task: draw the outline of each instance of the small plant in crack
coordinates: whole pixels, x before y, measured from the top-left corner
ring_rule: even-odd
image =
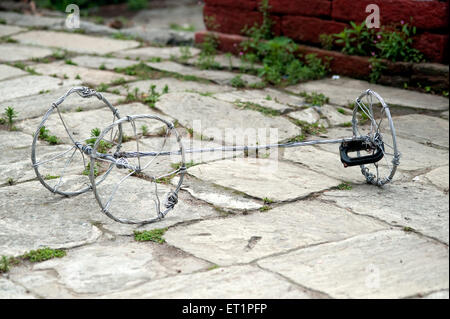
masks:
[[[46,247],[44,248],[35,250],[31,250],[31,251],[21,256],[24,260],[28,260],[31,262],[39,262],[47,260],[54,258],[61,258],[65,256],[66,255],[66,251],[58,249],[53,249]]]
[[[134,237],[136,241],[152,241],[161,244],[165,242],[164,238],[162,237],[167,230],[167,228],[162,228],[164,229],[156,229],[144,231],[134,231]]]
[[[8,107],[6,108],[4,113],[8,127],[9,130],[13,130],[14,119],[17,117],[17,113],[14,109],[13,107]]]
[[[352,189],[352,185],[351,187],[350,183],[346,182],[343,182],[336,187],[340,190],[350,190]]]
[[[90,145],[92,148],[94,145],[101,133],[101,131],[99,128],[95,128],[91,130],[91,138],[90,138],[86,140],[86,144]],[[112,143],[107,142],[104,140],[100,140],[99,144],[98,145],[97,151],[101,153],[105,153],[112,147],[113,147]]]
[[[44,126],[42,126],[39,130],[39,134],[38,138],[47,142],[51,145],[53,145],[60,144],[61,142],[58,137],[49,134],[49,130]]]
[[[329,98],[324,95],[325,94],[314,92],[309,93],[305,92],[303,92],[299,93],[300,96],[305,98],[305,102],[312,105],[313,106],[322,106],[327,103],[329,102]]]

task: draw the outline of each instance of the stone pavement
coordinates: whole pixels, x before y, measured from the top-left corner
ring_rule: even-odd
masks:
[[[182,55],[182,47],[152,47],[139,41],[119,39],[93,31],[80,34],[64,32],[59,18],[38,19],[4,12],[0,15],[7,23],[0,25],[0,35],[16,41],[0,41],[0,110],[13,106],[17,113],[12,131],[4,123],[0,127],[0,256],[16,257],[39,248],[65,249],[67,256],[36,263],[24,261],[0,275],[0,298],[448,298],[449,266],[449,143],[448,98],[377,85],[347,78],[312,81],[285,88],[237,89],[229,84],[239,70],[226,67],[226,58],[221,58],[226,70],[199,70],[193,62],[183,63],[174,61]],[[30,162],[32,138],[44,114],[54,101],[72,86],[99,86],[102,93],[119,110],[120,115],[151,114],[175,122],[186,147],[217,147],[238,143],[239,134],[270,128],[277,133],[274,143],[292,140],[304,135],[309,139],[348,137],[353,134],[348,125],[352,118],[348,105],[367,88],[373,88],[390,104],[402,157],[394,181],[380,189],[366,184],[359,167],[343,168],[336,144],[264,151],[256,154],[246,152],[187,154],[188,170],[175,209],[160,222],[139,227],[115,222],[103,215],[91,191],[75,197],[64,197],[50,193],[37,179]],[[95,98],[85,99],[72,95],[59,108],[73,135],[80,140],[88,138],[93,128],[104,128],[113,121],[113,113]],[[154,203],[148,196],[155,184],[144,176],[132,176],[114,201],[122,217],[135,218],[154,216]],[[56,112],[44,125],[61,142],[56,146],[39,139],[39,152],[50,158],[70,148],[70,142]],[[142,132],[141,150],[156,150],[163,142],[164,126],[157,122]],[[65,183],[83,185],[89,182],[80,156],[65,169]],[[164,243],[135,241],[133,232],[165,228]],[[309,106],[299,92],[318,92],[329,96],[329,103],[319,107]],[[120,68],[131,68],[142,62],[153,70],[153,76],[120,73]],[[64,161],[46,166],[47,182],[64,170]],[[114,169],[101,186],[110,187],[124,176],[122,170]],[[171,170],[179,159],[157,160],[153,167],[158,170]],[[157,187],[164,193],[178,184],[178,176]],[[269,143],[269,130],[263,130],[252,143]],[[159,96],[152,108],[144,99],[151,95],[151,85]],[[307,134],[308,125],[326,127],[315,136]],[[136,150],[136,141],[130,140],[123,143],[123,150]],[[243,78],[249,85],[260,80],[246,74]],[[134,133],[127,126],[123,134],[131,137]],[[65,52],[66,57],[60,60],[55,52]],[[200,52],[192,47],[193,59]],[[171,141],[169,146],[172,150],[177,144]],[[143,13],[138,19],[151,17]]]

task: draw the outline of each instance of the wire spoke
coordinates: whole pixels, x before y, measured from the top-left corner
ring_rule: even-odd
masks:
[[[33,165],[35,166],[39,166],[52,161],[54,160],[62,157],[76,147],[75,145],[69,149],[47,160],[42,161],[37,163]]]
[[[68,166],[72,161],[77,151],[77,149],[75,149],[71,156],[66,163],[64,167],[58,182],[54,187],[54,191],[56,192],[62,181],[63,176],[64,176],[65,171]]]

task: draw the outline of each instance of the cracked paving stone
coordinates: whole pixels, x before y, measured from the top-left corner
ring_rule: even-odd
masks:
[[[152,85],[156,85],[155,90],[158,92],[162,92],[167,84],[169,93],[178,92],[196,92],[200,94],[210,94],[220,92],[224,92],[233,90],[233,88],[220,86],[221,85],[200,83],[195,81],[184,81],[173,78],[160,78],[162,79],[146,80],[133,82],[122,85],[109,88],[109,92],[110,91],[118,90],[122,95],[127,95],[128,92],[133,92],[137,88],[141,92],[149,92]]]
[[[90,54],[105,54],[121,50],[132,48],[139,46],[139,42],[131,40],[121,40],[102,37],[98,37],[80,34],[75,34],[63,32],[47,31],[31,31],[12,36],[13,39],[18,41],[21,43],[42,46],[58,48],[79,53]]]
[[[343,114],[339,112],[337,108],[331,105],[326,104],[322,106],[317,108],[318,112],[327,119],[331,126],[336,126],[341,125],[347,123],[351,123],[352,119],[352,112],[350,111],[345,110],[341,108],[345,113]]]
[[[313,92],[322,93],[329,98],[331,103],[342,106],[348,105],[350,103],[354,103],[356,98],[369,88],[380,94],[387,104],[394,106],[396,105],[406,107],[439,111],[445,111],[449,109],[449,104],[448,99],[441,96],[421,93],[414,91],[379,85],[360,80],[342,77],[338,80],[334,80],[330,78],[314,81],[310,81],[287,87],[286,90],[297,94],[305,91],[309,93]]]
[[[7,105],[13,107],[17,114],[16,121],[33,118],[42,118],[47,111],[48,111],[52,104],[69,91],[69,86],[64,88],[56,89],[49,92],[17,98],[1,102],[0,106]],[[59,107],[60,109],[68,112],[79,111],[86,111],[106,107],[106,104],[99,100],[94,96],[87,98],[83,98],[75,93],[69,96]],[[122,98],[122,96],[106,92],[102,92],[100,93],[115,107]]]
[[[434,169],[427,173],[423,175],[424,177],[437,187],[447,192],[448,192],[449,188],[449,166],[447,165],[448,166],[444,166]]]
[[[335,202],[338,206],[349,209],[358,214],[372,216],[391,224],[406,227],[410,227],[423,234],[440,240],[448,244],[449,240],[449,199],[447,195],[431,186],[414,183],[393,183],[381,188],[374,187],[371,185],[354,185],[351,191],[337,191],[339,190],[325,192],[319,197],[325,200]]]
[[[35,291],[41,296],[47,298],[59,298],[57,290],[65,290],[73,295],[72,298],[82,297],[87,295],[94,296],[109,294],[118,291],[123,291],[171,276],[184,274],[206,269],[212,264],[191,256],[170,246],[150,242],[146,243],[138,242],[128,238],[96,243],[68,251],[66,256],[62,258],[57,258],[32,265],[31,270],[15,267],[10,274],[11,278],[31,291]],[[47,276],[41,276],[41,280],[36,280],[36,273],[47,272]],[[56,285],[60,286],[60,289],[51,289]]]
[[[290,253],[257,261],[260,266],[280,274],[289,278],[300,285],[325,293],[334,298],[402,298],[422,293],[448,288],[449,274],[449,266],[448,247],[417,235],[394,230],[388,230],[358,236],[341,241],[300,249]]]
[[[340,181],[312,171],[308,169],[289,163],[270,159],[240,158],[220,161],[195,166],[188,169],[188,174],[192,175],[199,179],[225,187],[230,188],[248,195],[262,199],[266,197],[274,201],[286,201],[303,198],[313,193],[322,191],[339,185]]]
[[[26,31],[26,29],[15,26],[7,25],[0,25],[0,37],[5,37],[22,31]]]
[[[226,69],[242,69],[261,68],[262,66],[261,64],[257,63],[252,64],[246,61],[244,61],[237,57],[233,55],[223,54],[218,54],[214,56],[214,63],[220,67]],[[191,57],[187,62],[187,63],[192,65],[196,65],[201,62],[200,61],[200,57]]]
[[[188,175],[184,177],[182,189],[188,192],[193,197],[211,204],[221,209],[228,210],[241,210],[239,211],[255,210],[263,207],[263,204],[236,192],[216,185],[212,183],[205,183]],[[173,185],[178,185],[179,178],[175,178],[171,181]]]
[[[301,121],[305,122],[309,124],[313,124],[319,121],[320,120],[320,116],[318,112],[313,108],[310,107],[299,111],[292,112],[288,114],[289,117],[294,119],[295,120]]]
[[[436,168],[449,163],[448,149],[447,151],[426,146],[417,142],[397,136],[397,144],[400,154],[400,163],[396,174],[393,179],[396,180],[402,175],[397,175],[399,170],[402,171],[413,171],[434,168]],[[347,137],[351,137],[353,133],[351,128],[334,128],[330,129],[329,128],[327,133],[323,134],[327,138],[334,139]],[[339,144],[322,144],[317,147],[328,151],[334,153],[339,157]]]
[[[345,168],[342,163],[338,154],[334,154],[315,147],[305,146],[306,147],[284,149],[284,156],[283,158],[303,165],[318,173],[326,175],[341,181],[342,182],[361,183],[365,183],[366,179],[363,175],[359,166]]]
[[[36,179],[36,175],[31,163],[31,152],[32,136],[18,131],[9,132],[5,131],[0,131],[0,138],[3,142],[0,146],[0,185],[8,185],[11,181],[14,183],[27,181]],[[39,141],[36,150],[36,154],[38,162],[55,156],[70,148],[70,145],[60,145],[52,146],[44,142]],[[42,176],[57,176],[57,172],[62,172],[64,165],[64,159],[59,161],[53,161],[42,165],[39,170]],[[81,173],[84,169],[80,157],[80,162],[74,161],[74,163],[66,168],[66,173]]]
[[[125,58],[125,57],[132,58],[139,58],[142,60],[147,60],[153,58],[169,59],[173,57],[180,58],[183,54],[182,50],[186,47],[144,47],[140,48],[133,49],[120,51],[113,54],[118,57]],[[189,50],[191,55],[195,56],[200,53],[199,49],[192,47],[187,47]]]
[[[109,71],[91,69],[73,65],[69,65],[64,62],[66,61],[55,61],[57,62],[37,64],[33,66],[36,72],[46,75],[55,75],[61,78],[78,79],[90,86],[96,86],[102,83],[108,84],[121,79],[128,81],[135,79],[134,77],[113,72]]]
[[[138,64],[139,64],[139,61],[135,61],[123,59],[105,57],[97,56],[81,55],[83,56],[78,56],[71,59],[73,62],[82,67],[97,69],[103,66],[106,70],[113,70],[116,68],[124,68]],[[111,80],[106,82],[112,82]]]
[[[150,63],[145,63],[152,68],[163,71],[176,73],[188,76],[195,76],[199,78],[207,79],[222,85],[229,84],[231,80],[237,76],[238,74],[225,71],[209,70],[201,70],[193,67],[187,66],[170,61],[164,61],[166,62]],[[258,83],[261,81],[258,77],[250,75],[244,74],[240,74],[243,81],[249,84],[253,84]]]
[[[292,284],[278,276],[250,265],[240,265],[230,267],[213,269],[206,272],[200,272],[192,274],[174,276],[146,283],[135,288],[103,296],[105,298],[186,298],[190,299],[205,298],[235,298],[239,299],[256,298],[273,298],[292,299],[301,298],[303,299],[312,297],[309,292]]]
[[[22,70],[18,68],[12,67],[8,65],[2,64],[0,64],[0,81],[5,80],[12,78],[20,77],[21,76],[28,75],[29,73]]]
[[[102,131],[109,125],[113,123],[115,119],[111,110],[106,106],[100,109],[96,109],[80,112],[75,112],[61,113],[66,125],[74,137],[78,141],[84,141],[91,137],[91,129],[98,128]],[[49,134],[57,136],[62,141],[68,144],[72,143],[59,117],[58,112],[54,111],[43,125],[49,130]],[[123,104],[116,107],[122,117],[127,115],[140,114],[149,114],[158,115],[147,106],[141,103],[135,102],[136,103]],[[28,119],[18,122],[16,126],[28,134],[34,134],[42,120],[41,118]],[[152,121],[152,125],[148,127],[148,132],[155,134],[167,126],[159,121]],[[123,134],[127,136],[134,136],[133,130],[131,126],[128,122],[123,125]],[[118,130],[116,125],[113,130]]]
[[[0,46],[0,61],[9,62],[28,60],[34,58],[43,58],[51,55],[53,51],[47,48],[42,48],[31,46],[24,45],[13,43],[2,43]]]
[[[156,104],[156,107],[164,113],[176,118],[184,127],[192,128],[195,134],[212,138],[216,141],[224,141],[228,144],[244,145],[242,144],[253,145],[257,142],[262,145],[289,139],[301,134],[301,129],[285,118],[276,116],[270,117],[256,111],[244,109],[239,109],[232,104],[224,101],[220,101],[214,98],[192,93],[183,93],[171,93],[163,95]],[[247,137],[248,141],[244,141]]]
[[[207,260],[219,265],[231,265],[235,263],[247,263],[257,259],[275,254],[289,251],[295,248],[333,241],[340,240],[363,233],[371,232],[388,228],[379,222],[366,217],[357,216],[333,205],[316,201],[301,201],[276,207],[266,212],[241,215],[231,218],[206,220],[191,225],[179,226],[169,229],[164,236],[168,243],[192,254],[197,257]],[[262,238],[249,250],[249,241],[256,236]]]
[[[0,255],[15,256],[20,255],[28,251],[44,247],[59,248],[69,248],[74,247],[95,241],[100,237],[101,231],[96,227],[92,225],[86,216],[89,212],[85,205],[81,205],[83,196],[75,198],[64,199],[60,196],[53,195],[38,182],[34,181],[0,188]],[[94,203],[91,198],[93,194],[89,193],[89,200],[94,208]]]
[[[14,79],[6,80],[1,82],[0,91],[0,103],[3,105],[4,102],[12,99],[39,94],[39,92],[44,92],[48,90],[53,90],[58,89],[62,87],[75,86],[81,84],[81,82],[77,80],[62,80],[57,78],[46,76],[30,75]]]
[[[280,103],[272,99],[268,100],[267,98],[268,94],[262,90],[239,90],[235,91],[215,94],[214,98],[228,102],[232,103],[240,101],[241,102],[248,102],[260,105],[260,106],[271,109],[277,111],[281,113],[285,113],[288,111],[293,109],[291,106]]]
[[[397,135],[404,138],[408,138],[423,144],[433,144],[442,147],[449,148],[449,121],[440,118],[419,114],[411,114],[409,115],[394,117],[393,120]]]
[[[27,293],[26,289],[19,285],[14,283],[11,281],[5,278],[0,277],[0,299],[34,299],[35,297],[28,292]]]
[[[34,15],[24,14],[20,14],[13,12],[6,12],[0,11],[0,19],[4,19],[7,23],[7,24],[11,24],[24,27],[49,27],[60,24],[65,20],[62,18],[49,17]]]

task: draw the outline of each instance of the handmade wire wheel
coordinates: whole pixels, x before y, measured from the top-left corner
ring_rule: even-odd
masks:
[[[90,158],[90,178],[95,197],[104,214],[118,222],[128,224],[148,224],[164,218],[174,207],[178,201],[178,193],[182,185],[185,172],[185,151],[179,134],[172,123],[154,115],[135,115],[122,118],[104,129],[93,146]],[[104,138],[113,130],[120,125],[123,127],[123,133],[127,141],[123,143],[123,150],[112,153],[105,153],[102,149],[105,142]],[[98,168],[105,163],[109,165],[113,162],[114,170],[110,175],[107,182],[99,184],[97,179],[103,179],[102,174]],[[179,176],[177,184],[173,186],[170,181],[175,175]],[[148,218],[154,207],[157,216]]]
[[[85,151],[86,147],[93,145],[95,138],[90,131],[85,131],[78,127],[76,123],[68,121],[63,103],[69,96],[75,93],[82,98],[90,98],[94,97],[101,101],[105,104],[105,117],[109,111],[111,123],[120,118],[119,113],[108,101],[102,94],[86,87],[74,87],[56,101],[51,106],[44,116],[35,133],[33,138],[31,155],[32,165],[39,181],[51,192],[66,196],[75,196],[86,192],[91,189],[89,177],[89,164],[90,160]],[[122,130],[120,124],[110,137],[110,144],[116,151],[120,150],[122,135]],[[96,182],[101,182],[107,177],[108,173]],[[73,178],[74,174],[79,177]],[[71,178],[67,177],[71,174]]]
[[[398,149],[394,125],[391,116],[390,111],[388,106],[381,96],[372,90],[368,89],[357,98],[353,112],[352,125],[354,137],[359,136],[364,136],[368,137],[369,147],[364,151],[357,150],[357,157],[363,156],[363,152],[374,154],[378,149],[382,154],[382,159],[376,162],[368,164],[360,165],[362,174],[365,176],[367,182],[378,186],[382,186],[391,181],[396,172],[400,157]]]

